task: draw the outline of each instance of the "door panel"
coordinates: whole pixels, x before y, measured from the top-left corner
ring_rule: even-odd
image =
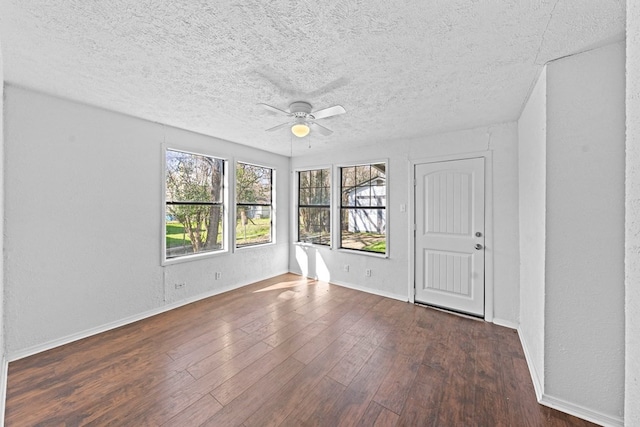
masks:
[[[427,257],[425,261],[426,283],[426,287],[433,290],[437,290],[441,292],[447,292],[459,295],[470,296],[471,284],[469,278],[469,272],[471,268],[471,258],[468,254],[464,254],[441,251],[431,251],[425,250],[423,255]]]
[[[416,235],[415,241],[416,271],[415,301],[480,316],[484,314],[484,158],[476,158],[443,162],[415,165]]]

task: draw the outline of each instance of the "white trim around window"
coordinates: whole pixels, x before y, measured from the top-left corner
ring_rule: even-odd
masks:
[[[227,157],[217,155],[206,150],[187,148],[178,144],[163,143],[161,146],[161,187],[161,197],[162,203],[161,216],[161,264],[162,266],[191,261],[229,253],[229,239],[228,235],[229,219],[229,169],[230,163]],[[171,257],[167,257],[167,237],[168,213],[167,208],[168,204],[167,195],[167,153],[170,151],[204,157],[218,160],[222,162],[221,192],[220,203],[221,210],[220,215],[222,230],[219,249],[199,252],[182,254]],[[186,242],[186,230],[183,238]]]
[[[390,218],[389,200],[391,195],[389,193],[389,158],[385,159],[362,161],[336,164],[334,175],[337,181],[334,192],[334,214],[337,219],[336,222],[337,226],[332,231],[332,239],[337,250],[350,253],[381,258],[389,258],[390,250],[389,228]],[[374,251],[342,247],[342,237],[341,222],[343,206],[342,205],[342,170],[346,168],[351,168],[359,166],[367,166],[380,165],[384,164],[384,183],[383,187],[384,207],[384,233],[385,237],[384,242],[385,252],[383,253]],[[366,197],[374,197],[371,193]],[[375,209],[380,209],[378,204]],[[366,205],[360,208],[366,209]],[[351,209],[347,206],[346,209]]]
[[[299,168],[294,171],[294,184],[293,205],[293,214],[292,218],[295,218],[292,230],[295,244],[305,246],[316,246],[330,248],[333,246],[332,231],[334,221],[333,202],[334,175],[332,165],[327,166]],[[327,244],[310,241],[301,241],[300,232],[300,209],[311,209],[315,208],[322,209],[327,209],[329,218],[329,231],[328,236],[329,241]],[[310,184],[311,182],[311,172],[317,172],[321,170],[321,178],[325,170],[329,181],[328,192],[326,192],[326,204],[314,203],[309,200],[305,203],[301,203],[300,199],[301,185],[300,178],[302,173],[309,173]],[[313,187],[309,186],[308,189],[310,193],[312,188],[316,189],[325,187]],[[311,198],[311,193],[308,197]],[[319,240],[322,241],[322,236]]]
[[[232,219],[233,227],[230,231],[230,239],[233,243],[233,251],[267,246],[276,244],[276,233],[277,229],[276,212],[276,197],[277,171],[275,167],[269,165],[259,164],[254,162],[235,159],[233,161],[232,181],[234,190],[232,197],[233,207],[232,211],[233,215]],[[238,164],[242,164],[259,168],[270,170],[270,204],[260,204],[260,206],[268,206],[270,219],[270,238],[268,242],[261,242],[252,244],[238,245],[237,240],[237,227],[238,205],[238,184],[237,180]]]

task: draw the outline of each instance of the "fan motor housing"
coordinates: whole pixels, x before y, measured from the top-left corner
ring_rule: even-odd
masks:
[[[292,103],[291,103],[289,107],[289,111],[296,117],[301,117],[305,118],[310,115],[312,107],[309,103],[301,101],[297,101]]]

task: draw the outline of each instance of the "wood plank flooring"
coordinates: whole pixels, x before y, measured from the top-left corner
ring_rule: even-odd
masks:
[[[288,274],[263,281],[9,364],[5,425],[10,426],[107,425],[128,426],[570,426],[588,426],[593,424],[537,404],[517,332],[495,325]]]

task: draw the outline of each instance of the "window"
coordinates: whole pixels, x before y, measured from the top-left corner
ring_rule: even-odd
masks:
[[[386,254],[386,163],[377,163],[344,167],[340,167],[341,190],[340,209],[340,248]]]
[[[273,169],[239,162],[236,167],[236,247],[270,243],[272,239],[272,197]]]
[[[208,156],[172,150],[166,150],[166,180],[165,191],[166,195],[165,222],[166,259],[181,257],[206,252],[220,251],[224,249],[223,240],[224,196],[223,192],[225,164],[224,160]]]
[[[331,197],[330,180],[330,169],[317,169],[298,172],[298,241],[323,245],[330,245],[330,201]]]

